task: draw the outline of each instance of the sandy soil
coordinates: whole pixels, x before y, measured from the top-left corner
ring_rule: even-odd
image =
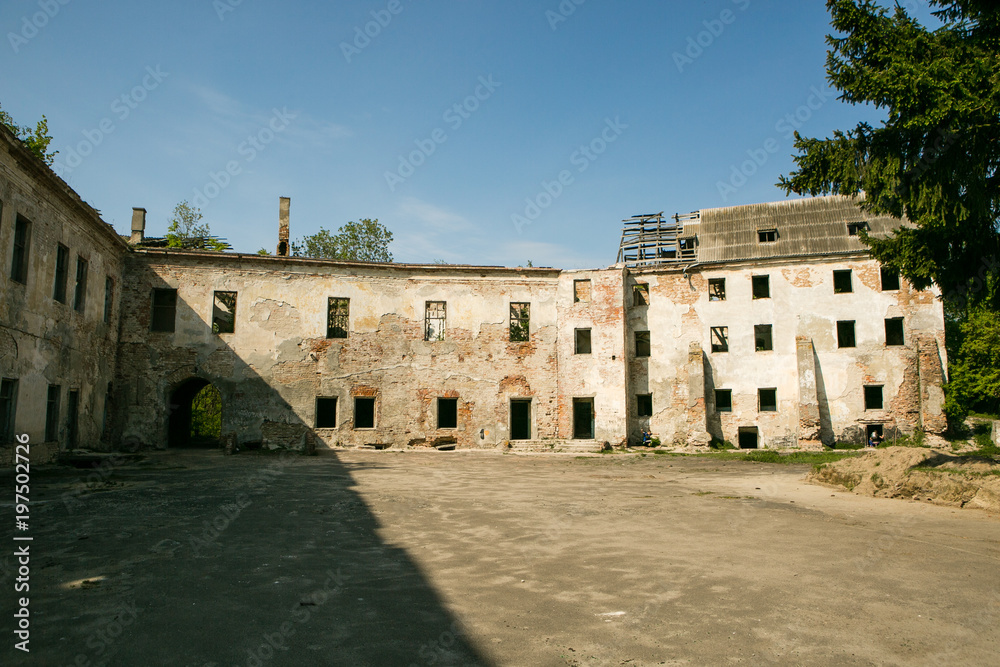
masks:
[[[31,655],[13,651],[11,555],[0,556],[2,606],[0,665],[177,665],[187,667],[308,665],[993,665],[1000,650],[1000,524],[995,513],[857,495],[804,482],[808,467],[663,456],[522,456],[467,452],[386,452],[330,452],[317,457],[223,456],[213,452],[169,452],[115,463],[100,472],[57,469],[32,472]],[[6,473],[0,480],[9,490],[15,479]]]
[[[989,459],[958,456],[948,450],[923,448],[891,447],[886,449],[870,450],[856,458],[845,459],[825,466],[809,475],[810,481],[842,487],[859,494],[876,497],[914,499],[953,507],[972,507],[1000,513],[1000,464]]]

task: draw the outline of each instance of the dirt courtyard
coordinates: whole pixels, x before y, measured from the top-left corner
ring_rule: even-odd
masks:
[[[477,452],[326,452],[316,457],[245,454],[228,457],[214,451],[168,451],[112,462],[99,469],[33,468],[31,477],[30,654],[13,649],[16,563],[9,548],[0,559],[3,601],[1,665],[89,666],[94,665],[213,667],[281,665],[995,665],[1000,654],[1000,520],[994,515],[900,500],[863,497],[803,482],[807,467],[671,456],[507,455]],[[15,478],[9,470],[0,475],[11,499]],[[9,527],[14,507],[5,500]]]

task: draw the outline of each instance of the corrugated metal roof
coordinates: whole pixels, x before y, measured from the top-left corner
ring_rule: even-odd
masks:
[[[849,235],[848,223],[867,222],[869,235],[885,236],[895,229],[910,223],[895,218],[871,216],[859,208],[855,198],[838,195],[702,210],[699,223],[685,225],[685,233],[696,233],[698,238],[698,262],[739,261],[790,256],[839,254],[857,252],[866,252],[866,248],[856,236]],[[777,230],[777,239],[773,242],[760,242],[759,231]]]

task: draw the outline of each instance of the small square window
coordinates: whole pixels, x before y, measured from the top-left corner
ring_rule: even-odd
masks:
[[[510,310],[509,335],[510,342],[528,342],[530,339],[530,303],[510,303]]]
[[[174,332],[175,328],[177,293],[177,289],[168,289],[154,288],[152,292],[152,306],[151,331],[158,332]]]
[[[899,272],[894,269],[888,267],[882,266],[880,270],[881,278],[881,287],[882,291],[898,291],[900,288],[900,279]]]
[[[316,428],[335,428],[337,425],[337,397],[318,397],[316,400]]]
[[[772,331],[772,325],[754,325],[755,346],[755,350],[759,352],[762,351],[769,351],[773,350]]]
[[[457,412],[458,398],[438,398],[437,405],[437,429],[453,429],[457,428]]]
[[[637,417],[652,417],[653,411],[652,394],[639,394],[636,396],[637,404]]]
[[[709,301],[722,301],[726,300],[726,283],[725,278],[718,278],[716,279],[709,279]]]
[[[752,277],[752,291],[753,299],[765,299],[770,298],[770,290],[769,275],[756,275]]]
[[[759,389],[759,412],[777,412],[777,407],[776,388],[768,388],[764,389]]]
[[[758,230],[758,239],[759,243],[772,243],[777,241],[778,237],[778,233],[777,229],[767,229],[765,230]]]
[[[214,294],[214,301],[212,325],[213,333],[222,334],[234,333],[235,327],[237,293],[228,291],[216,291]]]
[[[649,357],[651,353],[651,346],[650,331],[635,331],[635,353],[636,357]]]
[[[574,280],[574,302],[589,302],[591,299],[591,280],[587,279],[582,280]]]
[[[678,248],[680,253],[681,259],[696,259],[697,243],[697,237],[685,237],[678,239]]]
[[[356,397],[354,401],[354,429],[373,429],[375,426],[375,398],[369,397]]]
[[[855,327],[855,321],[838,321],[837,326],[838,348],[852,348],[856,347]]]
[[[867,222],[861,222],[847,223],[847,228],[849,236],[858,236],[861,231],[867,232],[869,230],[869,226]]]
[[[904,322],[903,318],[887,318],[885,321],[886,346],[901,346],[905,345],[904,332]]]
[[[865,410],[883,410],[883,386],[879,385],[880,386],[865,386],[864,390]]]
[[[836,293],[853,293],[852,276],[852,270],[848,269],[846,270],[837,270],[833,271],[834,291]]]
[[[328,306],[327,339],[348,339],[350,322],[350,298],[328,297]]]
[[[591,354],[591,329],[575,329],[575,354]]]
[[[648,306],[650,302],[649,295],[649,286],[645,283],[638,283],[633,286],[633,306]]]
[[[714,393],[715,395],[715,406],[716,412],[732,412],[732,389],[716,389]]]
[[[711,327],[710,337],[711,351],[714,353],[728,352],[728,327]]]

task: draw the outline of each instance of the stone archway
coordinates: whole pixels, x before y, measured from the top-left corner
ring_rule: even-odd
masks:
[[[195,413],[196,396],[201,401],[209,391],[215,393],[218,416],[221,423],[221,396],[215,386],[204,378],[192,377],[182,382],[174,388],[169,397],[168,436],[168,447],[220,447],[219,431],[206,432],[203,419],[197,419]]]

